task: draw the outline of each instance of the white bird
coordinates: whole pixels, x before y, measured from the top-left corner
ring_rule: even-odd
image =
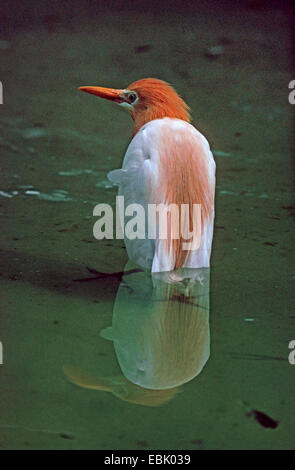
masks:
[[[172,205],[180,210],[176,212],[177,217],[172,217],[171,212],[166,213],[168,230],[166,239],[161,239],[157,228],[155,238],[149,240],[147,228],[144,238],[130,239],[125,235],[125,244],[129,258],[136,264],[153,272],[171,271],[181,268],[194,268],[209,267],[212,243],[214,218],[215,164],[209,145],[205,137],[191,124],[187,105],[171,86],[165,82],[154,78],[146,78],[133,83],[125,89],[117,89],[89,86],[79,87],[80,90],[112,101],[127,108],[134,121],[133,137],[127,149],[121,169],[109,173],[110,180],[119,185],[119,195],[124,196],[124,205],[139,204],[146,210],[149,205],[162,204],[166,209]],[[187,237],[178,231],[181,225],[181,210],[184,204],[188,206],[188,227],[190,232],[194,227],[194,205],[201,205],[201,216],[198,228],[200,236],[200,243],[192,249],[187,249]],[[156,223],[150,221],[146,215],[147,223]]]

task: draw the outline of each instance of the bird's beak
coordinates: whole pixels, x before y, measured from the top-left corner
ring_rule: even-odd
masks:
[[[77,88],[81,91],[83,91],[90,94],[93,94],[102,98],[119,103],[124,102],[123,91],[124,90],[92,86],[84,86]]]

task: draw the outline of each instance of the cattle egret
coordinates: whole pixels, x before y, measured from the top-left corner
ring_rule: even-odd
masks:
[[[209,267],[213,234],[215,178],[215,163],[207,140],[190,122],[189,107],[169,84],[161,80],[153,78],[147,78],[136,81],[124,89],[117,89],[92,86],[82,86],[80,90],[114,102],[128,110],[134,122],[132,139],[127,149],[121,169],[109,172],[109,180],[119,185],[119,195],[124,196],[125,204],[140,204],[145,208],[152,204],[166,208],[175,207],[180,209],[185,205],[188,209],[187,221],[190,234],[196,229],[194,225],[194,206],[202,207],[199,222],[200,243],[188,249],[185,243],[190,238],[179,232],[180,224],[182,228],[181,210],[176,212],[176,217],[172,217],[171,212],[167,212],[168,235],[165,239],[161,238],[156,230],[155,238],[139,238],[131,239],[125,236],[125,243],[128,255],[131,261],[144,268],[149,269],[154,273],[175,270],[181,268],[196,268]]]

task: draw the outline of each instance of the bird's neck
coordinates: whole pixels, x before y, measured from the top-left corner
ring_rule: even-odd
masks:
[[[190,122],[190,118],[189,114],[187,110],[181,107],[178,108],[174,106],[170,106],[166,104],[162,104],[161,106],[157,106],[145,107],[136,111],[137,112],[132,113],[132,117],[134,121],[134,127],[132,136],[135,136],[142,126],[151,121],[157,119],[162,119],[166,117],[184,120],[185,122]]]

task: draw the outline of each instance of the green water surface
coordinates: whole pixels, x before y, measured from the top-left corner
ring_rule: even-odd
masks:
[[[288,9],[270,4],[243,1],[228,3],[201,2],[157,8],[132,7],[90,9],[82,1],[71,10],[62,3],[47,9],[44,2],[26,9],[15,1],[1,21],[3,31],[0,37],[0,68],[4,102],[0,107],[1,195],[1,311],[0,338],[3,348],[3,363],[0,368],[0,448],[8,449],[295,449],[294,412],[295,366],[288,363],[288,343],[295,338],[294,287],[294,246],[291,121],[293,108],[288,101],[288,84],[294,77],[290,68],[291,45]],[[216,214],[211,272],[210,301],[211,355],[201,374],[182,386],[158,407],[126,400],[128,385],[121,371],[112,343],[99,334],[111,324],[119,277],[78,283],[73,280],[92,277],[86,267],[109,273],[122,271],[127,261],[123,240],[95,240],[92,234],[94,205],[103,202],[115,205],[116,188],[107,181],[107,172],[120,166],[132,132],[132,122],[129,116],[115,105],[78,92],[77,86],[90,85],[123,88],[133,81],[150,75],[171,82],[191,107],[194,125],[207,137],[214,152],[217,167]],[[105,390],[92,390],[76,386],[64,374],[63,367],[66,363],[105,385]],[[259,410],[279,423],[275,429],[265,427],[254,418],[250,410]],[[215,56],[210,48],[220,46]]]

